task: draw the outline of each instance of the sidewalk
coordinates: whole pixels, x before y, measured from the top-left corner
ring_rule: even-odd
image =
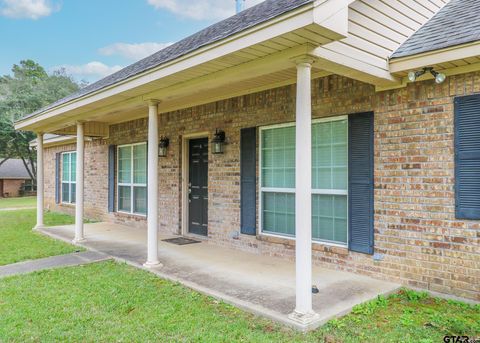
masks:
[[[69,254],[56,256],[33,260],[20,262],[3,266],[0,266],[0,278],[14,275],[23,274],[46,269],[58,268],[62,267],[82,265],[101,261],[111,259],[108,255],[99,252],[89,251]]]
[[[8,208],[9,207],[5,208],[0,208],[0,211],[12,211],[23,210],[27,210],[36,209],[36,207],[14,207]]]

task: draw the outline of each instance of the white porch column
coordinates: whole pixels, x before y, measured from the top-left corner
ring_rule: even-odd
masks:
[[[147,183],[148,189],[148,197],[147,201],[148,205],[147,223],[148,227],[147,250],[148,255],[146,263],[143,265],[146,267],[152,267],[161,266],[161,265],[158,259],[158,146],[159,142],[158,127],[158,101],[154,100],[149,100],[148,143],[148,179]]]
[[[43,137],[43,133],[37,133],[37,220],[36,225],[33,229],[38,229],[44,227],[44,158]]]
[[[311,129],[311,118],[312,114],[311,105],[311,66],[314,61],[313,58],[307,56],[296,60],[297,66],[296,123],[296,192],[295,209],[296,247],[295,251],[296,255],[296,306],[295,310],[290,317],[295,320],[307,325],[316,319],[316,315],[312,308],[312,241],[311,198],[311,170],[312,166]]]
[[[77,140],[76,163],[76,183],[75,216],[75,232],[74,243],[80,243],[85,241],[83,220],[84,214],[84,122],[77,122]]]

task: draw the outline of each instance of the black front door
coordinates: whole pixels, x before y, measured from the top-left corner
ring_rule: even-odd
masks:
[[[189,233],[192,233],[206,236],[208,232],[208,138],[202,138],[200,139],[193,139],[189,141],[189,197]]]

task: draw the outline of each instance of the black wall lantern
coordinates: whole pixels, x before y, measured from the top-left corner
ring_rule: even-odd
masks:
[[[169,144],[169,139],[166,137],[161,137],[160,140],[158,148],[158,153],[159,157],[166,157]]]
[[[212,147],[212,154],[223,154],[224,152],[225,138],[226,140],[225,133],[226,132],[217,129],[215,133],[211,143]]]

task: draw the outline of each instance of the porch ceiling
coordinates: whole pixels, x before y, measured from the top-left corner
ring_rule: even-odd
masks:
[[[146,100],[155,99],[160,101],[160,113],[240,95],[295,82],[295,65],[292,59],[301,55],[310,54],[318,47],[345,37],[348,30],[348,17],[345,12],[350,2],[345,0],[339,7],[339,1],[319,0],[308,5],[235,36],[207,47],[121,83],[114,85],[25,119],[16,124],[17,129],[63,134],[71,132],[71,127],[78,121],[94,121],[98,123],[112,124],[147,116]],[[322,76],[326,74],[317,65],[313,71],[314,75]]]

